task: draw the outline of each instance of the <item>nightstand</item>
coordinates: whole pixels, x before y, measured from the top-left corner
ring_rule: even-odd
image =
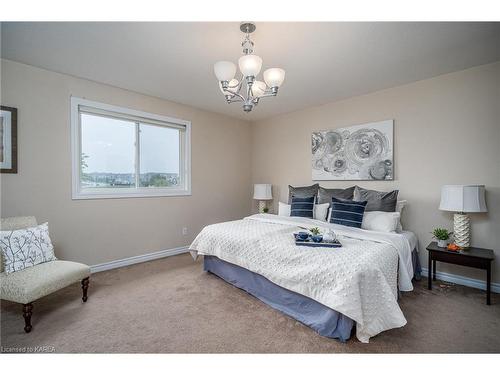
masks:
[[[487,305],[490,305],[491,283],[491,266],[492,260],[495,258],[493,250],[471,247],[457,252],[448,250],[445,248],[438,247],[436,242],[432,242],[427,246],[428,254],[428,289],[432,290],[432,281],[436,279],[436,262],[438,261],[465,266],[482,269],[486,270],[487,274],[486,280],[487,288]]]

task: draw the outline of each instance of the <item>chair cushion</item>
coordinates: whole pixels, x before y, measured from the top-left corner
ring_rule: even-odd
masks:
[[[90,267],[84,264],[68,261],[58,260],[44,263],[16,272],[8,274],[4,273],[0,274],[0,298],[6,300],[24,304],[29,303],[79,281],[90,275]]]

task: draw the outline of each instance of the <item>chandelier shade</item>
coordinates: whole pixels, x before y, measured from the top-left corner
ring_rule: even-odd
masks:
[[[262,65],[262,60],[259,56],[255,55],[245,55],[240,58],[238,62],[239,64],[239,68],[242,74],[246,77],[256,77],[260,72]]]
[[[263,77],[264,75],[264,80],[269,87],[280,87],[284,80],[285,76],[285,72],[283,69],[277,68],[271,68],[264,71]]]
[[[264,81],[256,79],[262,69],[263,61],[261,57],[253,54],[254,43],[250,39],[250,33],[254,32],[256,28],[255,24],[250,22],[245,22],[240,25],[240,30],[246,34],[245,38],[241,45],[243,50],[243,54],[238,61],[238,66],[241,73],[236,80],[235,76],[237,68],[235,64],[229,61],[220,61],[214,64],[214,72],[219,82],[219,88],[223,94],[227,103],[241,102],[244,112],[250,112],[256,106],[261,98],[276,96],[285,78],[285,70],[278,68],[271,68],[266,70],[263,75]]]
[[[236,66],[233,62],[227,61],[220,61],[214,64],[214,72],[216,76],[219,81],[231,81],[234,77],[236,73]]]

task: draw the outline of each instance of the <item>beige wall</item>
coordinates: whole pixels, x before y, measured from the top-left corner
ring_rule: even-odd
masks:
[[[452,215],[438,210],[441,185],[446,184],[486,184],[489,214],[472,214],[472,245],[495,249],[497,258],[493,267],[493,281],[500,282],[500,62],[491,64],[453,73],[374,93],[278,116],[254,123],[252,131],[252,179],[254,183],[272,183],[275,195],[283,201],[287,199],[287,184],[302,185],[311,184],[311,131],[329,129],[387,119],[394,119],[395,167],[395,180],[382,182],[358,182],[359,185],[370,189],[385,190],[400,189],[400,197],[410,201],[403,215],[404,227],[417,233],[420,243],[420,255],[423,267],[427,267],[425,246],[431,239],[430,231],[437,226],[452,228]],[[455,266],[438,264],[438,271],[484,279],[484,273]],[[326,187],[347,187],[357,183],[328,181],[319,183]]]
[[[141,254],[188,245],[204,225],[234,219],[248,215],[251,205],[250,153],[250,123],[105,85],[52,72],[1,59],[1,104],[18,108],[19,173],[13,175],[1,174],[1,217],[19,215],[35,215],[39,222],[48,221],[58,257],[63,259],[81,261],[91,265]],[[71,200],[70,104],[70,95],[111,104],[192,121],[192,196],[93,200]],[[182,236],[182,227],[188,227],[188,236]]]
[[[275,196],[286,201],[287,185],[311,184],[310,136],[313,130],[330,129],[384,119],[395,119],[395,180],[390,182],[359,182],[361,186],[381,190],[400,189],[400,197],[410,201],[403,217],[404,226],[418,234],[423,265],[427,265],[424,247],[431,238],[429,232],[436,226],[452,227],[452,215],[438,210],[440,186],[444,184],[477,183],[486,184],[489,214],[473,214],[473,245],[497,249],[493,281],[500,282],[500,156],[500,62],[442,76],[370,94],[283,115],[250,124],[243,121],[105,85],[43,70],[1,59],[1,103],[19,109],[19,174],[13,175],[1,174],[1,216],[36,215],[39,221],[49,221],[58,257],[95,264],[189,244],[202,227],[210,223],[234,219],[247,215],[251,207],[251,182],[273,182]],[[72,200],[69,107],[70,95],[192,121],[192,196],[94,200]],[[483,273],[447,265],[438,265],[438,270],[483,279]],[[328,181],[320,184],[327,187],[347,187],[355,183]],[[181,236],[183,226],[188,226],[188,236]]]

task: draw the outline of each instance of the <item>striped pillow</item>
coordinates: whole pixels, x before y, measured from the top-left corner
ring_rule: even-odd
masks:
[[[361,228],[363,219],[364,212],[368,201],[358,201],[339,199],[332,196],[332,206],[330,219],[330,223],[333,223],[348,226],[354,227]]]
[[[315,196],[305,198],[303,197],[298,197],[292,196],[290,217],[302,217],[313,218]]]

